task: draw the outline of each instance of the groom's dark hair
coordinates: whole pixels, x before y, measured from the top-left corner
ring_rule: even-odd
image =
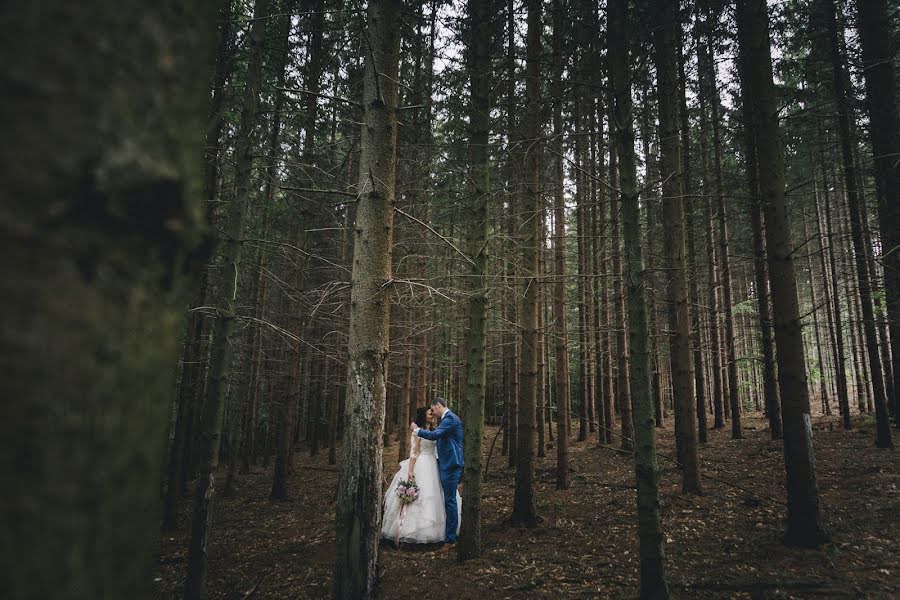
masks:
[[[439,396],[437,396],[431,401],[431,406],[438,405],[442,405],[445,409],[447,406],[447,401],[443,398]]]

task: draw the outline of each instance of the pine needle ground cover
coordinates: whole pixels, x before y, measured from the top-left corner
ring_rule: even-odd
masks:
[[[852,432],[842,432],[836,417],[814,418],[817,475],[830,543],[821,550],[794,550],[781,544],[785,507],[783,455],[780,442],[770,440],[762,415],[745,415],[746,440],[731,440],[728,429],[710,430],[710,442],[700,449],[704,496],[681,495],[681,477],[672,461],[661,458],[662,516],[669,583],[674,598],[887,598],[900,596],[900,530],[896,527],[900,510],[900,460],[896,453],[872,450],[873,421],[860,419]],[[570,445],[571,488],[556,491],[554,452],[537,459],[536,499],[541,524],[532,531],[505,526],[512,500],[515,473],[494,450],[484,491],[484,558],[461,564],[434,546],[419,549],[380,547],[382,598],[408,598],[412,589],[431,599],[542,598],[635,598],[638,573],[634,470],[629,456],[591,440]],[[338,472],[327,464],[327,452],[312,459],[300,448],[294,454],[289,501],[270,502],[271,475],[259,468],[237,483],[233,496],[222,498],[212,529],[209,598],[330,598],[334,557],[334,498]],[[157,585],[159,599],[181,598],[187,541],[182,526],[176,535],[162,538]],[[674,433],[670,425],[657,431],[660,454],[674,456]],[[392,475],[396,467],[396,444],[385,450],[385,472]],[[486,427],[486,450],[497,431]]]

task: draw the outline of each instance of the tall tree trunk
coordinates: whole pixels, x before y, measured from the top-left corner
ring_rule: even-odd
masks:
[[[357,205],[351,290],[348,378],[342,456],[336,503],[336,528],[337,556],[335,565],[333,596],[338,599],[374,598],[378,590],[378,541],[381,517],[382,491],[382,459],[389,321],[389,288],[385,285],[391,278],[391,265],[395,179],[400,32],[401,2],[397,0],[374,0],[367,6],[365,36],[369,46],[366,52]]]
[[[254,20],[249,33],[249,54],[243,102],[235,145],[235,194],[228,207],[225,231],[225,259],[218,277],[216,307],[217,315],[214,329],[209,378],[200,426],[199,475],[194,497],[191,534],[188,556],[188,567],[184,597],[189,600],[204,597],[207,561],[207,535],[212,521],[216,474],[218,465],[223,412],[231,369],[232,355],[232,336],[236,319],[236,297],[243,245],[242,241],[244,222],[251,190],[252,160],[252,136],[256,127],[262,65],[263,44],[266,33],[266,21],[270,12],[271,0],[256,0],[254,6]]]
[[[581,442],[587,440],[590,397],[590,355],[588,345],[588,332],[590,325],[588,314],[587,291],[586,280],[587,276],[586,235],[586,191],[584,171],[584,138],[581,95],[583,91],[576,82],[574,94],[575,98],[573,105],[573,128],[575,133],[574,156],[575,201],[577,265],[576,285],[578,322],[579,404],[579,430],[577,441]]]
[[[894,417],[896,426],[900,428],[900,233],[897,226],[900,221],[900,162],[895,158],[900,146],[900,116],[898,110],[894,60],[896,51],[892,47],[890,21],[885,0],[857,1],[858,27],[866,89],[866,104],[870,122],[869,130],[874,159],[887,311],[890,333],[894,398]]]
[[[762,373],[765,414],[768,419],[771,440],[781,439],[783,435],[780,398],[778,389],[772,332],[766,260],[766,251],[763,228],[759,178],[759,160],[756,133],[756,125],[750,120],[753,110],[752,90],[743,82],[741,87],[744,119],[745,167],[750,195],[749,211],[751,223],[754,260],[754,282],[763,358]],[[740,64],[741,77],[749,77],[749,66]],[[738,60],[742,60],[746,57],[742,55]]]
[[[627,452],[634,452],[635,437],[634,422],[632,416],[632,406],[631,391],[629,387],[629,353],[626,327],[627,315],[625,308],[625,300],[620,238],[620,223],[621,197],[620,201],[610,200],[610,226],[612,253],[613,305],[611,313],[616,332],[617,374],[614,397],[618,402],[621,421],[621,448]],[[610,180],[614,189],[621,178],[619,163],[619,153],[618,144],[614,144],[616,151],[610,150]],[[610,119],[613,123],[617,117],[615,102],[610,102]],[[610,78],[612,78],[612,65],[610,65]],[[610,95],[614,95],[611,88]]]
[[[687,80],[682,36],[684,31],[678,27],[679,109],[681,152],[681,163],[682,173],[687,253],[687,260],[691,326],[691,342],[693,358],[695,397],[695,408],[699,444],[705,444],[708,440],[708,427],[705,407],[706,389],[701,343],[700,320],[699,316],[700,306],[698,285],[697,281],[698,277],[694,231],[694,190],[691,167],[690,132],[690,122],[686,96]]]
[[[164,498],[162,530],[170,530],[176,528],[178,502],[185,489],[186,472],[189,466],[190,422],[201,395],[203,372],[200,366],[204,316],[201,312],[191,311],[188,315],[184,349],[182,353],[182,366],[172,444],[169,452],[166,492]],[[207,219],[211,221],[215,204],[220,158],[220,141],[224,124],[222,108],[225,84],[231,69],[234,33],[231,2],[225,2],[220,8],[215,70],[212,81],[212,91],[209,104],[209,115],[204,152],[203,197],[207,204],[205,211]],[[205,305],[209,289],[209,268],[199,269],[195,294],[190,306],[197,307]]]
[[[635,465],[637,484],[638,531],[640,546],[640,595],[642,599],[668,599],[668,590],[665,578],[665,560],[659,503],[655,432],[652,407],[650,403],[647,310],[643,271],[632,115],[630,58],[627,45],[628,31],[626,2],[622,0],[609,0],[609,54],[611,77],[615,103],[614,109],[615,140],[619,162],[619,183],[621,194],[623,229],[625,245],[631,373],[630,381],[636,439]]]
[[[301,163],[311,170],[315,162],[317,104],[322,68],[324,17],[322,0],[305,0],[303,8],[310,16],[309,57],[304,76],[306,90],[303,123],[303,145]],[[282,500],[287,498],[287,479],[290,469],[290,460],[296,413],[298,381],[301,369],[302,348],[299,342],[295,342],[287,391],[282,408],[270,499]],[[291,317],[293,333],[298,340],[305,335],[304,327],[308,320],[299,306],[292,311]],[[309,233],[303,229],[303,223],[294,223],[292,237],[293,245],[304,251],[309,243]],[[309,258],[305,256],[296,269],[294,277],[294,287],[299,293],[304,289]],[[315,187],[310,177],[305,176],[307,188]],[[300,217],[305,221],[309,219],[307,210],[303,210]],[[290,15],[293,11],[289,4],[282,9]],[[315,440],[319,440],[322,432],[319,427]]]
[[[479,557],[482,553],[481,534],[481,504],[482,460],[486,375],[486,358],[487,270],[489,227],[488,217],[491,195],[489,140],[490,120],[491,57],[490,53],[491,25],[489,6],[479,0],[469,0],[467,7],[468,25],[468,67],[470,83],[469,118],[471,133],[469,144],[469,162],[472,203],[472,211],[469,238],[469,253],[472,259],[470,285],[469,317],[467,347],[467,400],[463,414],[466,431],[464,455],[466,456],[464,476],[467,483],[463,490],[463,514],[458,549],[458,559],[463,560]]]
[[[829,273],[833,304],[834,326],[836,342],[834,349],[836,374],[839,408],[844,429],[852,429],[852,423],[850,418],[849,399],[843,338],[840,294],[837,271],[834,238],[835,231],[831,216],[831,203],[826,172],[826,178],[823,178],[823,200],[825,220],[825,228],[829,233]],[[852,331],[849,332],[851,347],[854,345]]]
[[[777,349],[779,386],[782,396],[784,443],[788,505],[788,525],[785,540],[788,544],[809,547],[820,546],[826,539],[820,518],[808,394],[804,368],[805,363],[791,238],[785,189],[784,152],[780,136],[773,78],[766,1],[762,0],[738,0],[737,15],[740,61],[743,68],[742,85],[748,87],[750,126],[757,143],[760,193],[764,210],[768,266],[771,283],[775,338]]]
[[[0,129],[3,133],[0,187],[0,283],[4,306],[0,331],[3,389],[0,447],[4,568],[0,577],[0,594],[7,598],[153,598],[161,480],[183,309],[200,274],[194,252],[205,230],[201,194],[202,140],[218,19],[212,3],[51,2],[5,2],[0,11],[5,30],[0,38]],[[169,486],[180,488],[178,474]],[[183,276],[189,265],[193,282]]]
[[[517,464],[511,523],[532,527],[537,523],[536,504],[534,494],[534,451],[536,394],[537,340],[538,246],[542,243],[538,212],[541,208],[540,170],[542,149],[539,139],[541,135],[540,82],[541,26],[542,0],[527,0],[526,73],[526,110],[522,135],[529,143],[525,158],[526,191],[522,199],[522,270],[523,278],[520,322],[521,336],[520,384],[518,406]]]
[[[677,46],[676,28],[680,27],[675,4],[667,0],[658,0],[655,11],[656,21],[654,28],[654,56],[657,72],[657,97],[659,112],[660,161],[659,167],[662,180],[663,226],[664,230],[663,243],[669,330],[669,352],[672,372],[675,419],[675,432],[683,474],[682,488],[685,493],[702,494],[697,446],[697,433],[694,422],[695,400],[691,360],[689,307],[685,252],[683,199],[680,173],[682,165],[679,144]]]
[[[553,25],[552,46],[554,89],[553,106],[554,206],[554,229],[553,244],[555,263],[554,273],[555,277],[553,312],[555,327],[555,392],[557,403],[556,489],[569,489],[568,434],[566,428],[566,401],[570,393],[568,345],[566,274],[565,202],[564,193],[562,98],[562,75],[563,69],[561,49],[563,18],[561,0],[553,0],[552,19]]]
[[[893,443],[890,428],[885,389],[879,355],[876,326],[874,318],[870,282],[862,233],[860,200],[858,186],[858,178],[853,158],[850,124],[852,116],[847,96],[847,78],[840,50],[838,35],[838,26],[833,0],[822,0],[822,7],[828,30],[829,52],[833,78],[833,89],[837,103],[839,139],[840,143],[852,241],[856,264],[856,271],[870,377],[874,396],[876,423],[876,446],[880,448],[893,448]]]
[[[825,363],[823,357],[823,346],[820,334],[818,316],[819,308],[818,308],[816,292],[816,278],[814,274],[811,255],[811,251],[806,254],[806,267],[809,273],[809,288],[810,294],[814,344],[818,364],[819,378],[819,389],[820,401],[822,405],[822,413],[826,414],[826,407],[829,403],[828,394],[825,378]],[[806,216],[804,213],[803,218],[803,233],[804,239],[811,239]]]
[[[847,399],[847,385],[843,359],[843,339],[841,334],[841,347],[838,349],[838,339],[836,332],[841,325],[834,320],[835,313],[834,308],[837,297],[832,298],[831,273],[828,266],[827,257],[828,251],[825,244],[825,238],[823,234],[819,181],[815,161],[810,161],[813,167],[814,189],[813,193],[816,230],[815,235],[818,242],[818,254],[820,270],[822,274],[822,288],[825,299],[826,317],[831,366],[830,379],[834,385],[833,390],[838,397],[839,406],[845,406]],[[825,403],[826,415],[831,415],[832,411],[829,403]],[[843,394],[843,403],[841,399],[841,390]]]
[[[724,428],[724,399],[720,347],[718,287],[719,283],[719,273],[716,262],[713,229],[711,182],[709,148],[709,118],[707,106],[709,99],[709,70],[707,63],[711,62],[708,47],[701,34],[701,28],[699,21],[695,28],[695,37],[698,48],[698,74],[700,109],[700,140],[704,196],[702,208],[702,218],[705,224],[705,237],[707,249],[708,309],[707,317],[710,341],[710,365],[713,384],[712,399],[714,410],[714,429]]]
[[[729,407],[732,424],[732,439],[739,439],[743,437],[740,400],[738,390],[733,310],[732,309],[732,287],[725,202],[725,195],[722,171],[722,147],[720,129],[719,96],[716,78],[713,20],[714,16],[711,5],[708,0],[704,0],[705,12],[706,47],[704,52],[706,56],[705,64],[707,71],[706,79],[712,129],[713,149],[713,168],[716,192],[716,218],[718,225],[718,254],[721,282],[722,306],[724,310],[723,331],[724,369],[727,380],[728,403],[726,407],[726,417]]]

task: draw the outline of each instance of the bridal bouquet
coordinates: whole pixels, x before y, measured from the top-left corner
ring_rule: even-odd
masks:
[[[419,488],[413,480],[401,480],[398,484],[396,491],[396,493],[402,504],[406,505],[412,503],[418,498],[419,492]]]

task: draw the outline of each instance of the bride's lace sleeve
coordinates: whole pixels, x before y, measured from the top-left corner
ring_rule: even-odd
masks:
[[[410,451],[409,458],[412,459],[416,458],[418,456],[419,440],[418,436],[412,432],[410,440]]]

